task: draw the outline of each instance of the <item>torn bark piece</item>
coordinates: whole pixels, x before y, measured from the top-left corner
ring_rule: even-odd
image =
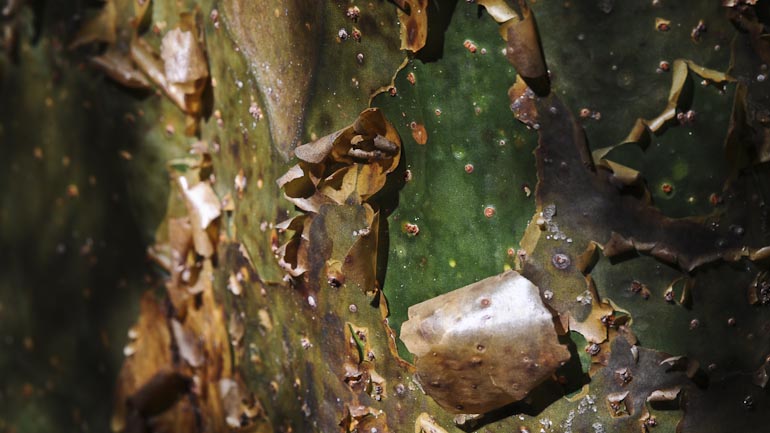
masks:
[[[669,371],[661,365],[661,360],[669,355],[646,348],[636,346],[623,335],[618,334],[611,342],[607,351],[611,353],[606,367],[599,370],[591,379],[590,391],[606,402],[605,408],[599,408],[599,417],[603,418],[605,432],[653,432],[657,430],[640,427],[640,421],[650,418],[650,408],[656,409],[683,410],[674,403],[689,390],[693,389],[691,380],[681,371]],[[596,420],[596,414],[588,417],[575,417],[571,431],[582,432],[596,432],[592,425]],[[676,431],[676,424],[662,424],[658,429]],[[671,414],[675,420],[681,414]]]
[[[614,418],[619,417],[626,416],[630,415],[628,408],[625,401],[629,394],[629,390],[624,392],[619,392],[611,393],[607,395],[607,401],[610,411],[610,415]]]
[[[559,344],[552,316],[541,300],[539,290],[534,284],[514,271],[508,271],[409,307],[409,320],[402,325],[401,338],[410,352],[416,356],[417,377],[428,395],[449,411],[455,413],[484,413],[522,399],[535,387],[552,375],[571,356],[565,346]]]
[[[401,49],[410,51],[415,53],[424,47],[427,39],[428,25],[428,18],[427,14],[428,0],[393,0],[399,6],[398,15],[401,25],[400,36],[401,34]]]
[[[289,241],[275,251],[280,264],[291,276],[297,277],[312,269],[310,278],[320,275],[327,260],[332,259],[345,264],[333,271],[337,283],[350,282],[360,286],[366,293],[378,289],[375,279],[376,269],[376,248],[378,236],[378,205],[371,200],[386,184],[388,176],[400,163],[401,140],[396,130],[385,118],[379,109],[368,109],[363,111],[352,125],[309,143],[297,147],[294,154],[301,160],[276,181],[287,199],[306,214],[281,223],[277,227],[280,231],[291,230],[295,232]],[[354,227],[351,231],[354,240],[348,244],[350,239],[328,243],[324,219],[325,213],[351,216],[343,211],[329,210],[335,206],[347,206],[360,207],[365,215],[366,224]],[[329,247],[333,243],[335,248],[343,244],[348,245],[350,250],[332,252]]]
[[[167,325],[164,304],[156,299],[152,292],[147,292],[142,296],[140,306],[141,310],[137,322],[129,332],[130,341],[123,353],[132,353],[124,362],[120,372],[115,394],[115,405],[111,422],[113,431],[120,431],[125,428],[126,420],[130,410],[127,406],[127,400],[139,392],[142,387],[153,379],[154,375],[167,366],[172,366],[171,339],[171,334]]]
[[[193,31],[186,31],[179,28],[176,28],[169,31],[163,38],[161,44],[161,58],[163,59],[165,76],[170,83],[175,83],[184,86],[191,86],[198,80],[208,77],[208,67],[203,50]]]
[[[153,0],[133,0],[134,11],[134,15],[133,22],[137,29],[140,33],[146,30],[149,26],[152,20],[152,6]]]
[[[690,80],[690,72],[694,73],[710,83],[715,84],[723,84],[736,81],[732,77],[725,73],[700,66],[690,60],[682,59],[676,59],[673,64],[672,73],[672,82],[666,106],[655,118],[650,119],[638,118],[629,134],[619,143],[597,149],[592,152],[594,163],[601,165],[605,157],[616,147],[629,143],[637,143],[644,149],[649,143],[653,135],[657,135],[665,131],[666,127],[677,120],[677,114],[683,107],[688,107],[692,96],[687,90],[687,84]],[[605,163],[611,171],[612,167]]]
[[[108,0],[102,9],[85,22],[79,30],[69,45],[69,49],[73,49],[83,45],[95,42],[104,42],[110,44],[114,44],[117,36],[117,11],[113,0]]]
[[[637,170],[615,162],[605,159],[596,162],[597,166],[605,169],[609,172],[608,181],[619,189],[626,187],[639,186],[642,182],[641,174]],[[645,200],[650,200],[649,193],[647,199]]]
[[[538,123],[537,109],[534,104],[535,94],[527,85],[520,75],[517,75],[515,84],[508,89],[508,95],[511,102],[511,110],[516,119],[531,128],[535,128]]]
[[[161,44],[161,59],[163,60],[165,77],[169,84],[181,88],[184,93],[185,106],[184,112],[196,118],[192,130],[188,128],[187,133],[189,134],[197,129],[197,119],[203,110],[202,103],[202,95],[209,77],[208,62],[204,49],[204,41],[197,20],[197,15],[190,13],[181,13],[177,27],[164,34]]]
[[[345,404],[345,415],[340,422],[339,425],[344,432],[377,432],[388,433],[391,431],[387,423],[387,416],[385,412],[381,410],[376,410],[372,407],[356,404]]]
[[[727,136],[725,140],[725,154],[730,172],[728,184],[737,179],[746,168],[770,161],[770,111],[766,108],[767,93],[765,80],[766,74],[766,63],[770,56],[770,41],[767,37],[765,27],[756,15],[757,10],[753,8],[741,8],[744,12],[733,19],[739,19],[740,24],[736,23],[739,28],[745,29],[748,33],[737,36],[732,45],[732,59],[730,72],[739,80],[736,88]]]
[[[179,182],[188,204],[193,225],[193,230],[197,229],[204,229],[222,214],[221,204],[217,195],[209,182],[199,182],[194,186],[188,187],[187,178],[180,177]]]
[[[202,349],[200,340],[190,329],[186,329],[177,319],[171,319],[170,322],[177,348],[178,348],[180,357],[192,367],[199,367],[203,365],[205,358]]]
[[[757,0],[722,0],[722,6],[731,8],[736,7],[736,6],[745,4],[748,5],[755,5],[757,2]]]
[[[135,38],[131,41],[130,50],[131,57],[138,67],[154,84],[162,89],[175,105],[176,105],[183,111],[187,111],[185,96],[183,89],[168,82],[165,75],[162,61],[150,45],[141,38]]]
[[[500,32],[503,39],[507,42],[506,57],[530,88],[539,96],[547,96],[550,92],[550,80],[542,46],[534,15],[525,0],[518,0],[516,10],[508,6],[503,0],[479,0],[479,4],[485,7],[487,11],[500,25]]]
[[[535,151],[539,181],[536,192],[538,203],[558,203],[563,230],[583,231],[583,237],[604,245],[604,255],[608,257],[618,256],[635,251],[646,253],[689,272],[701,265],[720,259],[734,261],[753,254],[766,245],[759,244],[760,238],[749,239],[727,230],[713,230],[704,223],[702,218],[669,218],[643,198],[624,193],[610,183],[607,170],[598,170],[593,163],[583,131],[563,104],[552,96],[536,101],[540,123],[538,147]],[[745,224],[741,220],[744,216],[739,214],[732,218],[735,224]]]
[[[401,140],[396,130],[385,118],[381,111],[377,108],[364,110],[353,124],[313,142],[298,146],[295,150],[295,154],[301,161],[276,181],[284,191],[285,197],[299,207],[303,211],[317,213],[322,205],[332,203],[343,204],[350,198],[356,203],[361,203],[367,200],[385,185],[386,176],[397,168],[400,158]]]
[[[91,64],[115,81],[122,85],[130,88],[143,89],[148,89],[152,86],[145,76],[135,66],[127,53],[123,53],[117,48],[113,46],[101,55],[91,58]]]
[[[504,23],[510,20],[520,18],[519,14],[512,9],[505,0],[478,0],[477,3],[485,8],[485,9],[494,20],[499,23]]]
[[[189,188],[187,178],[180,176],[177,180],[180,189],[186,199],[187,207],[192,227],[193,240],[196,252],[205,257],[211,257],[214,251],[214,247],[216,243],[216,226],[212,226],[212,222],[219,218],[221,214],[221,203],[219,199],[208,181],[202,181]],[[211,225],[212,230],[209,229]]]
[[[185,132],[189,135],[193,135],[197,129],[197,122],[203,110],[202,95],[209,77],[208,64],[201,35],[194,15],[189,13],[182,13],[177,27],[167,32],[162,41],[160,55],[140,37],[135,37],[131,42],[130,50],[132,58],[137,65],[150,79],[154,83],[164,91],[167,95],[182,111],[191,116]]]
[[[313,168],[301,162],[292,167],[282,176],[276,181],[279,188],[283,189],[285,198],[292,203],[299,209],[306,212],[317,213],[322,205],[333,203],[332,199],[322,194],[317,193],[317,186],[320,180],[312,174]]]
[[[275,251],[276,256],[279,264],[288,274],[294,277],[302,276],[308,269],[308,255],[309,233],[312,221],[311,215],[300,215],[281,223],[276,227],[280,230],[290,230],[294,231],[294,235],[284,244]]]
[[[217,384],[218,391],[220,398],[226,424],[232,429],[242,429],[253,424],[255,419],[264,415],[264,410],[260,402],[254,398],[254,395],[247,390],[242,380],[238,380],[230,378],[221,378]]]
[[[506,51],[506,56],[517,72],[538,96],[547,96],[550,92],[550,80],[540,39],[534,15],[524,1],[519,1],[522,8],[522,17],[521,21],[511,20],[501,26],[506,32],[504,38],[508,43]]]
[[[655,390],[647,397],[646,401],[653,407],[662,407],[668,409],[679,409],[679,401],[681,390],[681,386],[676,386],[670,388]]]
[[[424,412],[417,417],[415,424],[415,433],[447,433],[447,431],[438,424],[435,419],[428,414]]]

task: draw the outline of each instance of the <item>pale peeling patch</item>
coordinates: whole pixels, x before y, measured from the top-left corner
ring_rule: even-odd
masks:
[[[435,419],[428,414],[424,412],[417,417],[415,424],[415,433],[447,433],[447,431],[438,424]]]
[[[565,346],[559,344],[551,313],[542,302],[538,287],[514,271],[508,271],[410,307],[408,320],[402,325],[401,338],[410,352],[416,356],[417,377],[427,393],[446,409],[454,413],[484,413],[522,399],[535,387],[552,375],[571,356]]]
[[[176,28],[169,31],[163,38],[161,44],[161,57],[164,63],[164,69],[167,80],[171,83],[183,84],[193,82],[208,76],[208,68],[204,52],[195,35],[192,31],[186,31],[180,28]]]
[[[222,5],[228,30],[250,64],[250,68],[257,81],[266,109],[274,145],[286,159],[299,139],[305,115],[309,92],[317,65],[322,26],[321,20],[324,2],[269,0],[254,1],[248,0],[225,0]]]

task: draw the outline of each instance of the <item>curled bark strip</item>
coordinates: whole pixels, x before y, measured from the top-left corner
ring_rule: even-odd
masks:
[[[651,119],[638,118],[628,135],[618,144],[600,148],[593,151],[593,158],[596,163],[612,170],[612,168],[604,158],[615,148],[627,143],[637,143],[644,149],[649,143],[653,135],[661,134],[672,123],[677,120],[677,114],[681,112],[683,106],[687,106],[691,97],[691,93],[688,89],[688,83],[691,82],[690,71],[708,82],[720,85],[736,81],[732,77],[725,73],[700,66],[690,60],[676,59],[673,64],[672,73],[672,82],[666,106],[657,116]]]
[[[535,17],[525,0],[518,0],[518,10],[513,10],[504,0],[479,0],[479,4],[485,7],[487,11],[500,25],[500,34],[507,43],[506,57],[530,88],[539,96],[547,96],[550,92],[550,80]]]
[[[300,161],[277,180],[278,186],[283,189],[285,198],[305,213],[277,225],[280,231],[290,230],[294,233],[285,244],[275,250],[280,266],[292,277],[301,277],[313,287],[317,284],[316,277],[324,271],[330,285],[356,284],[368,293],[377,290],[376,275],[377,245],[379,226],[378,204],[372,199],[385,185],[389,174],[397,168],[401,154],[401,140],[395,129],[378,109],[367,109],[362,112],[353,124],[314,141],[297,147],[294,154]],[[353,224],[350,228],[353,239],[331,241],[334,237],[328,228],[342,224]],[[338,256],[341,251],[346,251],[345,256]]]

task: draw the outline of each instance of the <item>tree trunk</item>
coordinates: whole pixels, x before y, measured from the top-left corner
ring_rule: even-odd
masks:
[[[770,227],[766,201],[770,193],[766,21],[763,2],[570,1],[346,0],[124,0],[57,2],[8,0],[2,19],[7,56],[0,61],[2,166],[0,313],[5,341],[0,427],[4,431],[50,431],[57,428],[125,431],[438,432],[466,431],[685,432],[761,431],[770,419],[770,276]]]

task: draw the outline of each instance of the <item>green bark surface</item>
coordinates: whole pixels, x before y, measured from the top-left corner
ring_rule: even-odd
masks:
[[[185,136],[185,115],[159,91],[128,90],[87,65],[105,46],[98,44],[67,50],[82,15],[102,5],[30,2],[13,17],[19,35],[18,58],[0,58],[0,245],[0,432],[107,431],[113,407],[114,385],[143,290],[154,289],[162,298],[165,273],[146,259],[172,193],[166,162],[186,156],[199,140],[207,144],[213,163],[213,187],[220,199],[230,194],[235,206],[220,217],[213,289],[226,314],[243,324],[242,335],[220,350],[264,409],[250,431],[413,431],[675,432],[760,431],[770,420],[770,396],[758,373],[770,369],[770,301],[750,302],[753,284],[766,276],[768,263],[748,254],[770,242],[766,202],[770,186],[767,151],[768,86],[762,58],[769,50],[730,22],[727,9],[714,2],[587,1],[532,1],[552,85],[552,95],[536,102],[542,125],[531,129],[513,118],[507,93],[517,74],[504,56],[497,23],[477,4],[454,0],[428,2],[428,45],[418,54],[401,51],[396,2],[381,1],[253,2],[236,0],[154,1],[145,40],[156,48],[183,11],[199,10],[211,80],[211,104],[196,136]],[[526,230],[549,203],[565,239],[549,239],[544,231],[520,271],[535,283],[554,314],[571,317],[571,330],[560,339],[571,351],[571,360],[525,399],[463,423],[425,394],[398,334],[410,306],[520,265],[517,255]],[[365,292],[352,279],[335,288],[324,273],[310,284],[285,279],[273,247],[289,238],[274,225],[299,214],[275,181],[296,162],[291,150],[349,125],[368,107],[379,107],[401,136],[401,162],[377,200],[381,211],[377,250],[352,250],[356,231],[367,225],[366,209],[358,202],[323,206],[313,218],[312,247],[343,263],[362,261],[376,253],[379,290]],[[607,158],[640,171],[646,183],[634,193],[648,192],[662,219],[622,220],[634,213],[602,204],[635,202],[633,193],[606,189],[607,174],[564,156],[564,176],[550,166],[549,157],[579,153],[581,127],[591,150],[621,143],[638,118],[653,118],[666,106],[673,72],[656,70],[680,57],[737,79],[723,86],[703,86],[693,71],[677,110],[695,110],[696,121],[686,125],[671,124],[644,148],[628,143],[612,151]],[[593,243],[607,244],[611,229],[634,233],[651,220],[649,238],[685,250],[704,239],[688,239],[688,233],[711,235],[721,244],[702,247],[695,256],[715,252],[709,263],[690,269],[644,252],[609,258],[601,254],[587,269],[577,269],[578,257]],[[118,46],[131,42],[133,1],[118,0]],[[665,218],[696,217],[697,230],[675,232]],[[746,93],[748,126],[731,123],[734,107]],[[610,311],[630,329],[602,328],[600,312]],[[247,268],[240,295],[228,290],[232,274]],[[598,355],[586,353],[594,332],[605,332]],[[673,401],[647,401],[657,391],[675,389]],[[562,273],[552,261],[558,252],[572,261]],[[689,34],[700,19],[708,26],[697,42]],[[657,16],[671,21],[668,32],[655,29]],[[620,412],[609,403],[627,390]],[[358,22],[345,15],[351,6],[360,8]],[[177,420],[158,431],[173,431],[186,425]],[[725,251],[744,246],[744,257],[729,256]],[[357,28],[362,40],[339,38]],[[238,173],[245,177],[245,190],[235,190]],[[406,223],[418,225],[419,235],[407,233]],[[634,379],[623,382],[618,375],[627,369]],[[664,294],[671,284],[675,297],[667,301]],[[601,115],[581,117],[581,108]],[[170,369],[186,366],[176,358]],[[586,290],[593,300],[579,302]]]

